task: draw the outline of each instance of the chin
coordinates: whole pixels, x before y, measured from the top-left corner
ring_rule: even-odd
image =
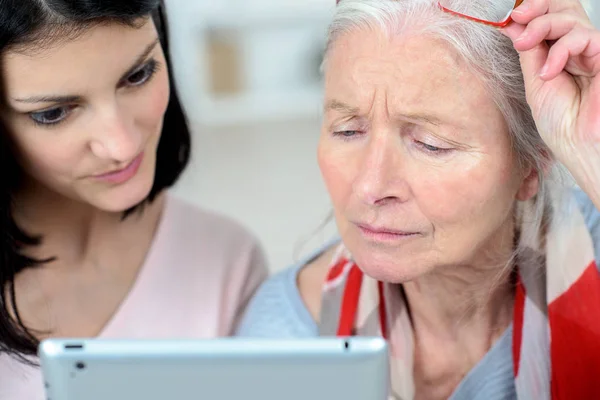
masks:
[[[136,206],[144,201],[149,195],[153,185],[154,179],[154,175],[146,177],[138,176],[131,181],[117,187],[109,188],[100,193],[96,193],[95,198],[90,200],[90,204],[104,211],[118,213],[126,211]]]
[[[407,252],[397,248],[383,248],[366,244],[354,243],[346,245],[353,256],[354,260],[363,272],[370,277],[379,281],[395,284],[399,284],[414,280],[430,272],[433,267],[421,257],[417,254]]]

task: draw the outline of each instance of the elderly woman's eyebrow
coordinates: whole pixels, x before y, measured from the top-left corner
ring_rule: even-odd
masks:
[[[439,126],[443,124],[443,119],[436,115],[429,113],[397,113],[393,117],[398,120],[405,120],[413,122],[425,123],[430,125]],[[341,101],[333,99],[326,102],[325,107],[325,111],[336,111],[344,114],[353,115],[358,115],[361,110],[357,107],[351,106]]]
[[[347,104],[339,100],[333,99],[334,100],[327,101],[325,105],[325,111],[336,111],[347,114],[359,114],[360,110],[358,107],[354,107]]]
[[[406,120],[424,123],[437,126],[442,125],[443,121],[440,117],[432,114],[426,113],[400,113],[395,115],[396,119]]]

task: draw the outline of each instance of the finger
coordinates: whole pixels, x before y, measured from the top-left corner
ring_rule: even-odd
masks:
[[[547,14],[550,8],[550,0],[525,0],[518,7],[514,9],[511,15],[512,19],[519,24],[526,25],[534,19],[543,15]]]
[[[578,75],[593,76],[600,73],[600,35],[597,31],[593,31],[586,29],[576,28],[556,42],[549,50],[547,59],[540,72],[540,77],[544,80],[549,80],[553,79],[565,69],[569,60],[573,57],[582,56],[591,61],[586,63],[584,68],[576,71],[567,70],[567,72]],[[599,59],[594,63],[594,58]],[[595,33],[598,37],[594,38]]]
[[[512,40],[513,42],[525,31],[526,27],[527,26],[519,24],[514,22],[509,24],[505,27],[500,29],[500,32]]]
[[[526,25],[534,19],[548,13],[561,13],[566,12],[586,18],[587,14],[579,0],[524,0],[524,2],[514,10],[511,15],[512,19],[518,23]]]
[[[530,49],[545,40],[554,40],[559,39],[571,31],[575,26],[585,24],[576,15],[560,13],[556,14],[553,13],[544,15],[535,19],[529,23],[519,37],[513,40],[515,47],[518,51],[525,51]]]
[[[549,80],[553,79],[564,70],[569,59],[576,56],[581,55],[590,43],[590,37],[589,33],[582,29],[574,29],[559,40],[549,49],[548,56],[546,61],[540,72],[540,77],[544,80]]]

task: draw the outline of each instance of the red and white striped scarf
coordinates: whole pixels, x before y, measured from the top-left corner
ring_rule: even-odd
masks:
[[[583,217],[574,198],[565,198],[554,206],[566,212],[554,215],[545,235],[545,245],[542,249],[536,244],[544,241],[534,240],[527,244],[528,251],[518,261],[518,279],[515,295],[512,344],[516,393],[519,400],[583,400],[600,398],[600,275],[596,266],[592,241]],[[333,260],[323,291],[320,330],[322,336],[382,336],[388,339],[390,344],[391,391],[395,399],[410,400],[414,398],[413,365],[413,335],[408,311],[399,287],[377,281],[363,274],[342,244]],[[525,208],[519,221],[531,221]],[[521,232],[532,229],[526,223],[520,222]]]

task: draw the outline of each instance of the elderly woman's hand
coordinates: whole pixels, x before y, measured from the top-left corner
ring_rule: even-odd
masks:
[[[528,100],[541,136],[557,157],[571,172],[579,184],[590,196],[598,208],[600,208],[600,31],[594,28],[579,0],[526,0],[512,14],[513,22],[502,32],[512,39],[516,50],[520,53]]]

